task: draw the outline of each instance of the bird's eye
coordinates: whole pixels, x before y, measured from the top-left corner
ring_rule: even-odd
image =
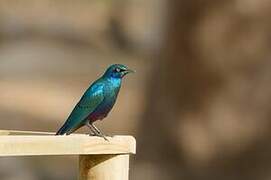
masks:
[[[120,72],[122,70],[120,68],[116,68],[115,70],[116,72]]]

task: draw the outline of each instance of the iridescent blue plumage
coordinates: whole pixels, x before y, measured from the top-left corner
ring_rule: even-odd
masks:
[[[106,71],[103,76],[94,82],[86,91],[71,113],[66,121],[62,127],[58,130],[57,135],[70,134],[75,131],[82,126],[87,125],[95,135],[102,136],[106,139],[99,130],[95,127],[93,123],[97,120],[101,120],[106,117],[114,105],[120,89],[123,77],[127,74],[134,71],[128,69],[126,66],[120,64],[116,64],[110,66]]]

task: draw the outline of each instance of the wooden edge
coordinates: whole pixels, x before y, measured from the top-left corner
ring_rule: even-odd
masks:
[[[54,132],[48,132],[32,131],[28,131],[12,130],[0,130],[0,136],[3,135],[53,135],[56,133]]]
[[[56,136],[52,133],[20,131],[14,131],[0,130],[0,156],[21,156],[44,155],[80,155],[103,154],[136,154],[136,141],[134,137],[130,136],[122,136],[106,137],[110,140],[106,142],[103,138],[90,136],[82,134],[75,134],[67,136]]]

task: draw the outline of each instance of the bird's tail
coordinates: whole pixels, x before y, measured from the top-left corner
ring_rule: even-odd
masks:
[[[64,134],[68,135],[72,133],[84,125],[85,124],[80,124],[74,127],[72,127],[70,123],[66,121],[62,127],[57,131],[56,135],[64,135]]]
[[[66,134],[64,133],[69,134],[68,131],[69,131],[69,127],[67,123],[66,123],[57,131],[56,135],[63,135]]]

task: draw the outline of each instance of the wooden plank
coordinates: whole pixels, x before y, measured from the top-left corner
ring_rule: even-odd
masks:
[[[90,136],[82,134],[74,134],[67,136],[43,135],[32,135],[30,131],[30,135],[0,135],[0,156],[21,156],[44,155],[71,155],[94,154],[127,154],[131,153],[134,154],[136,150],[136,142],[133,136],[120,136],[108,137],[109,142],[104,140],[103,138]],[[15,133],[14,132],[9,134]]]
[[[126,155],[80,155],[79,158],[79,180],[128,180],[129,176],[129,155],[125,154]]]

